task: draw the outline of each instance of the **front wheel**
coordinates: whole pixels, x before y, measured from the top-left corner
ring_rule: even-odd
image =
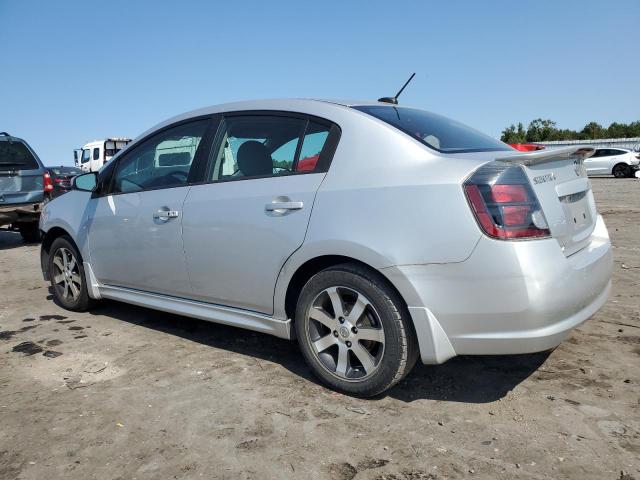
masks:
[[[381,393],[397,383],[409,372],[415,363],[418,355],[417,343],[408,312],[398,295],[379,274],[355,264],[344,264],[325,269],[311,278],[303,288],[298,300],[295,321],[296,334],[306,361],[316,376],[331,388],[353,395],[367,397]]]
[[[616,178],[626,178],[631,176],[631,169],[628,164],[621,163],[620,164],[616,164],[613,168],[612,173]]]
[[[88,294],[84,270],[80,255],[75,246],[68,237],[64,236],[54,240],[51,246],[49,256],[49,266],[48,271],[51,284],[56,302],[66,309],[80,312],[88,310],[92,301]]]

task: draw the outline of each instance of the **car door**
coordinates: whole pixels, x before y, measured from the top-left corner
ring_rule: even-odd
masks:
[[[627,163],[627,159],[625,157],[626,152],[622,150],[616,149],[609,149],[609,155],[607,165],[608,170],[603,173],[611,174],[614,166],[620,163]]]
[[[89,243],[93,270],[99,282],[103,284],[177,296],[190,296],[190,286],[185,265],[182,238],[182,209],[197,158],[207,149],[202,141],[211,123],[211,119],[202,119],[167,128],[152,136],[121,157],[116,163],[107,193],[92,200],[89,229]]]
[[[285,260],[303,243],[316,192],[325,176],[340,130],[329,122],[292,115],[226,115],[220,125],[209,162],[207,174],[208,183],[192,186],[184,205],[183,234],[187,266],[194,297],[199,300],[269,314],[273,312],[273,297],[276,280]]]
[[[594,155],[586,159],[584,163],[588,174],[594,175],[611,174],[610,161],[611,157],[610,156],[610,149],[596,149]]]

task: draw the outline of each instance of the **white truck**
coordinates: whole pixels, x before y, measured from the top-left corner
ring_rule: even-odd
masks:
[[[96,140],[85,144],[82,148],[74,149],[74,154],[75,166],[85,172],[97,171],[106,163],[118,152],[124,148],[131,142],[131,138],[115,137],[111,137],[101,140]]]

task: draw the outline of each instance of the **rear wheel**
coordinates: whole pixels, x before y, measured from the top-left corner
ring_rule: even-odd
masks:
[[[24,241],[30,243],[34,243],[40,241],[41,235],[40,236],[39,226],[37,222],[30,223],[23,223],[18,225],[18,230]]]
[[[76,311],[87,311],[91,305],[92,300],[88,294],[83,266],[80,256],[75,246],[68,237],[64,236],[54,240],[51,246],[49,256],[49,276],[55,300],[66,309]]]
[[[628,164],[620,163],[614,166],[612,170],[612,174],[617,178],[626,178],[631,176],[631,169]]]
[[[303,288],[297,303],[295,327],[303,355],[316,376],[330,387],[349,394],[366,397],[381,393],[400,381],[412,368],[418,356],[417,342],[407,311],[398,295],[383,278],[367,269],[354,264],[343,264],[323,270],[311,278]]]

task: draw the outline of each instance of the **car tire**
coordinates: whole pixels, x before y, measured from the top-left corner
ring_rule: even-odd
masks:
[[[39,226],[37,222],[30,223],[23,223],[18,225],[18,230],[24,241],[28,243],[35,243],[40,241],[41,235],[39,230]]]
[[[61,236],[54,240],[49,250],[48,267],[48,272],[55,302],[66,309],[81,312],[86,311],[92,306],[93,302],[88,293],[85,274],[82,259],[76,247],[68,236]]]
[[[617,178],[627,178],[632,176],[631,173],[631,169],[628,164],[620,163],[614,166],[612,170],[612,175]]]
[[[416,336],[407,309],[398,294],[381,275],[357,264],[348,263],[333,266],[321,271],[309,279],[302,289],[298,299],[295,318],[295,329],[303,356],[313,372],[320,380],[333,389],[358,397],[370,397],[382,393],[400,381],[414,366],[419,353]]]

